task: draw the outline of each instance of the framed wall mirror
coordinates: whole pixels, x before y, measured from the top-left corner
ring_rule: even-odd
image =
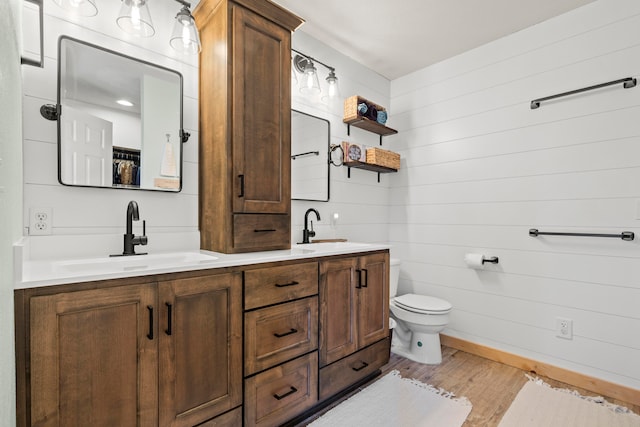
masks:
[[[302,200],[328,202],[330,193],[330,171],[329,166],[330,124],[328,120],[298,111],[292,109],[291,144],[291,188],[292,200]]]
[[[152,190],[178,192],[182,189],[182,144],[189,136],[182,130],[182,76],[178,72],[133,58],[78,40],[63,36],[59,40],[57,119],[58,123],[58,179],[62,185]]]

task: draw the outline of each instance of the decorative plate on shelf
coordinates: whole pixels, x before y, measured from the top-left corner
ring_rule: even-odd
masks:
[[[355,161],[359,161],[360,160],[362,156],[362,152],[361,148],[357,145],[349,145],[347,155],[349,160]]]

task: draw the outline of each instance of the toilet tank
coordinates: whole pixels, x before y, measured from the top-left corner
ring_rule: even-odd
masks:
[[[389,277],[390,284],[390,298],[395,297],[397,293],[401,260],[394,258],[390,258],[390,279]]]

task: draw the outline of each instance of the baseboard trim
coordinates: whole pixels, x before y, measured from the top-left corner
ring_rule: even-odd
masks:
[[[635,389],[589,376],[507,352],[461,339],[441,334],[441,344],[494,361],[557,380],[606,396],[614,398],[636,405],[640,405],[640,390]]]

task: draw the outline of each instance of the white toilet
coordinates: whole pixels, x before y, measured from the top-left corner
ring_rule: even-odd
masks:
[[[393,336],[391,350],[394,353],[420,363],[431,364],[440,364],[442,359],[439,334],[448,324],[449,316],[452,306],[449,302],[438,298],[423,295],[411,294],[396,296],[400,269],[400,259],[390,259],[390,308],[391,316],[398,323],[393,331]]]

